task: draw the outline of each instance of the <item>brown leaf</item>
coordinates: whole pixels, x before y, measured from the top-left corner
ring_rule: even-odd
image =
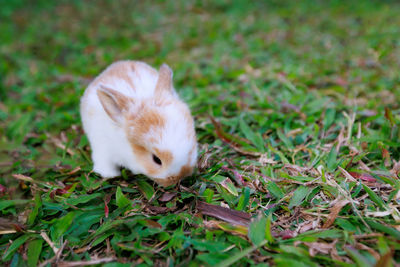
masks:
[[[247,236],[248,232],[248,228],[246,226],[240,225],[232,225],[228,223],[220,221],[212,220],[210,221],[204,221],[204,226],[208,229],[220,229],[226,232],[228,232],[234,234],[234,235]]]
[[[357,243],[359,242],[355,243],[354,247],[357,249],[368,251],[378,262],[380,258],[380,254],[373,249],[361,243]]]
[[[71,184],[66,186],[65,187],[60,189],[56,189],[56,195],[61,195],[69,193],[68,191],[73,185]]]
[[[395,121],[392,114],[391,110],[387,107],[385,107],[385,118],[388,119],[392,127],[393,127],[394,124],[395,126]]]
[[[83,266],[94,265],[116,261],[116,259],[111,257],[109,258],[96,258],[86,261],[62,261],[57,263],[57,266],[62,267],[66,267]]]
[[[360,179],[364,181],[371,182],[376,182],[376,177],[375,179],[372,175],[365,173],[349,172],[349,174],[355,178]]]
[[[64,145],[60,138],[53,136],[52,136],[48,134],[49,140],[57,147],[63,150],[66,150],[69,155],[74,156],[75,152],[71,150],[72,149],[66,147],[66,145]]]
[[[231,209],[222,207],[215,205],[209,204],[204,202],[198,201],[197,203],[197,207],[198,211],[206,215],[214,217],[225,221],[233,224],[238,225],[248,226],[250,222],[251,215],[248,213]]]
[[[61,195],[69,193],[68,191],[73,185],[71,184],[64,187],[65,188],[60,188],[52,190],[50,193],[50,198],[53,199],[56,197],[54,196]]]
[[[398,175],[399,171],[400,173],[400,161],[396,162],[395,161],[392,169],[390,172],[391,174],[395,176]]]
[[[349,181],[356,182],[357,180],[344,169],[339,166],[338,169],[341,171],[345,178],[349,180]]]
[[[0,230],[11,230],[19,232],[23,231],[25,227],[17,222],[10,219],[4,218],[0,218]]]
[[[234,187],[233,183],[229,178],[225,178],[225,180],[223,180],[223,181],[219,183],[223,188],[233,195],[237,196],[238,195],[237,191],[232,190],[231,186],[232,187]]]
[[[229,143],[233,142],[232,137],[228,135],[228,134],[224,132],[220,123],[215,120],[211,115],[210,118],[210,119],[215,128],[217,136],[225,142]]]
[[[246,139],[240,137],[234,136],[223,131],[221,124],[215,120],[212,116],[209,116],[211,121],[215,128],[217,136],[223,141],[227,143],[230,147],[240,154],[249,156],[258,157],[262,155],[262,153],[252,151],[244,150],[242,147],[241,143],[244,144],[250,144],[250,142]]]
[[[378,239],[376,238],[381,237],[384,235],[381,233],[367,233],[369,234],[364,234],[354,235],[352,236],[356,239]]]
[[[334,260],[339,261],[343,261],[341,262],[345,261],[345,259],[339,256],[338,252],[336,248],[336,246],[333,246],[332,250],[330,251],[330,255]],[[337,241],[336,239],[335,244]]]
[[[237,170],[231,169],[226,166],[222,166],[221,168],[226,171],[229,171],[233,173],[233,177],[237,183],[241,186],[248,184],[244,181],[243,177]]]
[[[316,228],[317,226],[316,222],[314,226],[314,221],[310,220],[299,224],[298,229],[298,233],[303,233]]]
[[[365,171],[370,172],[371,170],[364,162],[360,161],[358,162],[361,170]]]
[[[312,172],[312,169],[307,167],[303,167],[296,165],[287,163],[285,164],[284,164],[283,168],[287,169],[289,172],[299,176],[303,175],[303,174],[308,172]]]
[[[284,240],[292,238],[296,236],[297,235],[296,232],[288,229],[281,231],[277,236],[281,237]]]
[[[207,170],[212,164],[210,159],[212,159],[214,155],[214,152],[210,149],[208,144],[203,144],[201,145],[199,150],[204,151],[200,157],[199,157],[197,166],[199,171],[201,172]]]
[[[79,254],[87,251],[92,247],[89,245],[84,247],[72,250],[75,252],[73,253]]]
[[[170,208],[166,207],[152,206],[149,205],[145,207],[146,211],[150,213],[151,214],[155,215],[160,214],[164,214],[170,211]]]
[[[177,194],[178,193],[172,192],[165,192],[158,200],[162,202],[167,202],[173,199]]]
[[[25,228],[23,225],[14,223],[12,225],[14,229],[18,232],[22,232],[26,229]]]
[[[328,254],[334,259],[339,261],[343,261],[343,260],[338,254],[336,247],[337,240],[334,240],[334,241],[330,243],[318,242],[303,242],[303,244],[309,247],[309,251],[310,255],[314,257],[315,255],[319,253],[328,255]]]
[[[237,152],[241,154],[246,156],[259,157],[263,155],[262,153],[249,151],[243,149],[239,147],[234,144],[228,143],[232,149],[233,149]]]
[[[311,243],[304,242],[304,246],[305,245],[309,247],[309,252],[310,256],[314,257],[315,256],[319,253],[323,254],[328,255],[335,245],[335,242],[330,244],[321,242],[309,242]]]
[[[384,159],[384,164],[386,167],[390,166],[391,162],[390,154],[388,150],[384,148],[382,148],[382,156],[385,160]]]
[[[74,174],[82,169],[81,168],[79,165],[78,167],[77,167],[70,171],[64,174],[66,175],[70,175]]]
[[[391,261],[392,263],[393,251],[390,251],[385,254],[376,262],[375,267],[387,267],[392,266]]]
[[[157,228],[162,229],[161,223],[160,225],[158,222],[148,219],[143,220],[145,221],[147,226],[149,226],[153,228]]]
[[[34,183],[36,181],[32,180],[34,179],[30,177],[22,174],[12,174],[13,177],[19,180],[26,181],[26,182],[30,182]]]
[[[350,202],[347,200],[339,200],[330,210],[330,212],[327,219],[322,227],[323,228],[329,228],[334,222],[339,213],[344,206]]]

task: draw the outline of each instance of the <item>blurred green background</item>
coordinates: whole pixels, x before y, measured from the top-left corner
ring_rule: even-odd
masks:
[[[304,182],[319,178],[310,173],[301,179],[285,168],[288,163],[301,167],[315,168],[321,165],[355,198],[362,192],[370,196],[360,202],[359,212],[378,211],[380,197],[389,204],[397,205],[394,197],[400,186],[391,180],[392,191],[375,191],[378,196],[363,191],[361,184],[344,181],[339,166],[347,170],[360,170],[365,164],[373,171],[396,174],[395,163],[399,160],[400,82],[400,3],[396,1],[225,1],[40,1],[0,0],[0,184],[7,189],[0,196],[2,200],[33,199],[36,191],[28,184],[12,178],[12,174],[23,174],[44,182],[53,189],[77,182],[82,183],[70,197],[92,194],[96,189],[103,200],[106,194],[114,194],[119,181],[106,183],[93,174],[86,176],[91,169],[90,151],[80,125],[79,99],[88,83],[107,66],[116,60],[131,59],[144,61],[157,68],[165,61],[174,71],[174,83],[177,91],[189,105],[195,118],[200,149],[199,172],[183,184],[192,189],[192,193],[178,191],[182,204],[189,195],[217,205],[224,201],[229,207],[252,213],[263,212],[267,204],[276,204],[274,224],[286,215],[294,213],[294,203],[309,211],[326,213],[329,203],[338,197],[342,191],[323,186],[312,187],[307,193],[325,196],[319,199],[303,198],[291,201],[292,194]],[[120,262],[130,256],[142,264],[152,265],[158,262],[186,265],[185,259],[191,259],[196,264],[213,264],[239,253],[252,244],[223,230],[213,231],[189,224],[187,218],[193,218],[194,210],[163,218],[160,214],[150,218],[158,222],[174,237],[151,236],[151,240],[170,241],[160,255],[115,245],[129,234],[118,228],[115,232],[121,235],[111,243]],[[260,252],[269,263],[286,265],[298,261],[310,267],[320,261],[328,265],[350,262],[374,264],[380,260],[365,249],[347,250],[349,235],[376,232],[390,235],[365,245],[385,256],[392,249],[394,259],[399,258],[397,240],[400,234],[394,227],[399,223],[389,215],[382,219],[386,228],[368,229],[358,218],[358,214],[348,206],[341,215],[343,219],[332,226],[330,238],[336,239],[341,260],[333,259],[328,255],[315,259],[291,242],[281,241]],[[41,197],[46,206],[30,223],[28,229],[52,231],[58,227],[52,219],[64,217],[75,210],[62,204],[69,196],[52,199],[46,188]],[[162,206],[157,200],[162,191],[139,176],[139,189],[124,171],[122,181],[123,192],[138,205],[137,211],[149,216],[140,204],[147,203],[145,196],[157,195],[150,204]],[[247,139],[243,149],[264,153],[274,164],[265,164],[258,159],[238,153],[221,141],[210,116],[220,122],[225,133]],[[230,182],[230,187],[220,181],[225,177],[235,178],[231,172],[221,170],[222,165],[240,171],[246,181],[261,187],[246,187]],[[5,217],[15,219],[25,209],[15,204],[1,210]],[[77,233],[69,240],[76,248],[84,246],[89,237]],[[250,254],[236,264],[255,264],[263,261],[256,252]],[[6,251],[9,241],[21,236],[17,234],[0,237],[0,251]],[[22,262],[22,253],[3,254],[3,262]],[[92,252],[66,254],[65,260],[89,259]],[[52,251],[44,242],[39,261],[52,258]],[[125,211],[112,198],[113,220]],[[292,232],[308,220],[304,218],[289,225]],[[136,247],[145,246],[142,239],[131,236]],[[78,207],[89,209],[97,205],[89,200]],[[234,244],[239,245],[227,254],[223,251]],[[90,230],[100,229],[97,220]],[[60,238],[65,230],[51,235]],[[102,206],[96,217],[104,214]],[[100,250],[107,246],[99,241]],[[33,210],[31,203],[25,210]],[[293,178],[297,183],[286,182]],[[339,143],[347,136],[347,142]]]

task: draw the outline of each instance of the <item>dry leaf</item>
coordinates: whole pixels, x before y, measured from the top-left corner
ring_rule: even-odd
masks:
[[[34,182],[33,178],[26,176],[22,174],[13,174],[12,176],[17,179],[20,180],[28,182],[30,182],[34,183],[35,181]]]
[[[298,229],[297,227],[297,232],[299,233],[303,233],[316,228],[316,225],[314,225],[314,221],[306,221],[304,222],[299,224]]]
[[[234,234],[234,235],[247,236],[248,232],[248,228],[246,226],[240,225],[232,225],[225,222],[213,220],[209,221],[204,221],[204,226],[208,229],[220,229],[226,232],[228,232]]]
[[[391,261],[392,263],[393,251],[390,251],[385,254],[376,262],[375,267],[388,267],[392,266]]]
[[[233,224],[238,225],[248,226],[250,222],[251,215],[245,212],[235,210],[210,204],[204,202],[198,201],[197,203],[197,207],[198,211],[206,215],[214,217],[225,221]]]
[[[360,179],[364,181],[371,182],[376,182],[376,177],[375,179],[372,175],[365,173],[349,172],[348,173],[355,178]]]
[[[397,176],[400,171],[400,161],[396,162],[393,163],[393,167],[390,172],[391,174]]]
[[[347,200],[339,200],[330,210],[330,212],[327,219],[322,227],[323,228],[329,228],[334,222],[342,208],[350,202]]]
[[[112,258],[104,258],[94,259],[87,261],[71,261],[69,262],[65,261],[57,263],[57,266],[62,267],[68,267],[81,266],[96,265],[98,264],[111,262],[116,260],[117,259],[110,257]]]
[[[307,243],[309,242],[304,242],[303,244],[309,247],[309,252],[310,256],[314,257],[315,256],[319,253],[327,255],[330,254],[331,251],[335,245],[336,242],[330,243],[331,244],[320,242],[313,242]]]
[[[354,247],[357,249],[368,251],[378,262],[380,258],[380,254],[371,248],[361,243],[355,243]]]
[[[177,194],[178,193],[170,192],[165,192],[158,200],[162,202],[167,202],[173,199]]]
[[[358,181],[356,179],[345,170],[339,166],[338,168],[342,173],[345,177],[346,178],[350,181],[354,182]]]

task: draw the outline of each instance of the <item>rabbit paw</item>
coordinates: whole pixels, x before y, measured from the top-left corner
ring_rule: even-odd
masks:
[[[93,171],[99,174],[104,178],[111,178],[116,177],[120,175],[120,171],[114,166],[101,165],[97,165],[95,164]]]

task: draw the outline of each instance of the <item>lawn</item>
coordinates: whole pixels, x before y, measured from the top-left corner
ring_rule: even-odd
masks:
[[[113,266],[309,266],[392,266],[400,263],[400,9],[398,1],[240,1],[2,1],[0,13],[0,264],[12,266],[76,266],[86,264]],[[131,59],[144,61],[157,68],[165,61],[174,71],[174,84],[178,93],[189,105],[196,122],[199,156],[196,173],[175,186],[162,188],[143,175],[134,175],[124,169],[120,177],[106,180],[91,171],[90,147],[82,130],[79,113],[79,99],[89,82],[113,61]]]

